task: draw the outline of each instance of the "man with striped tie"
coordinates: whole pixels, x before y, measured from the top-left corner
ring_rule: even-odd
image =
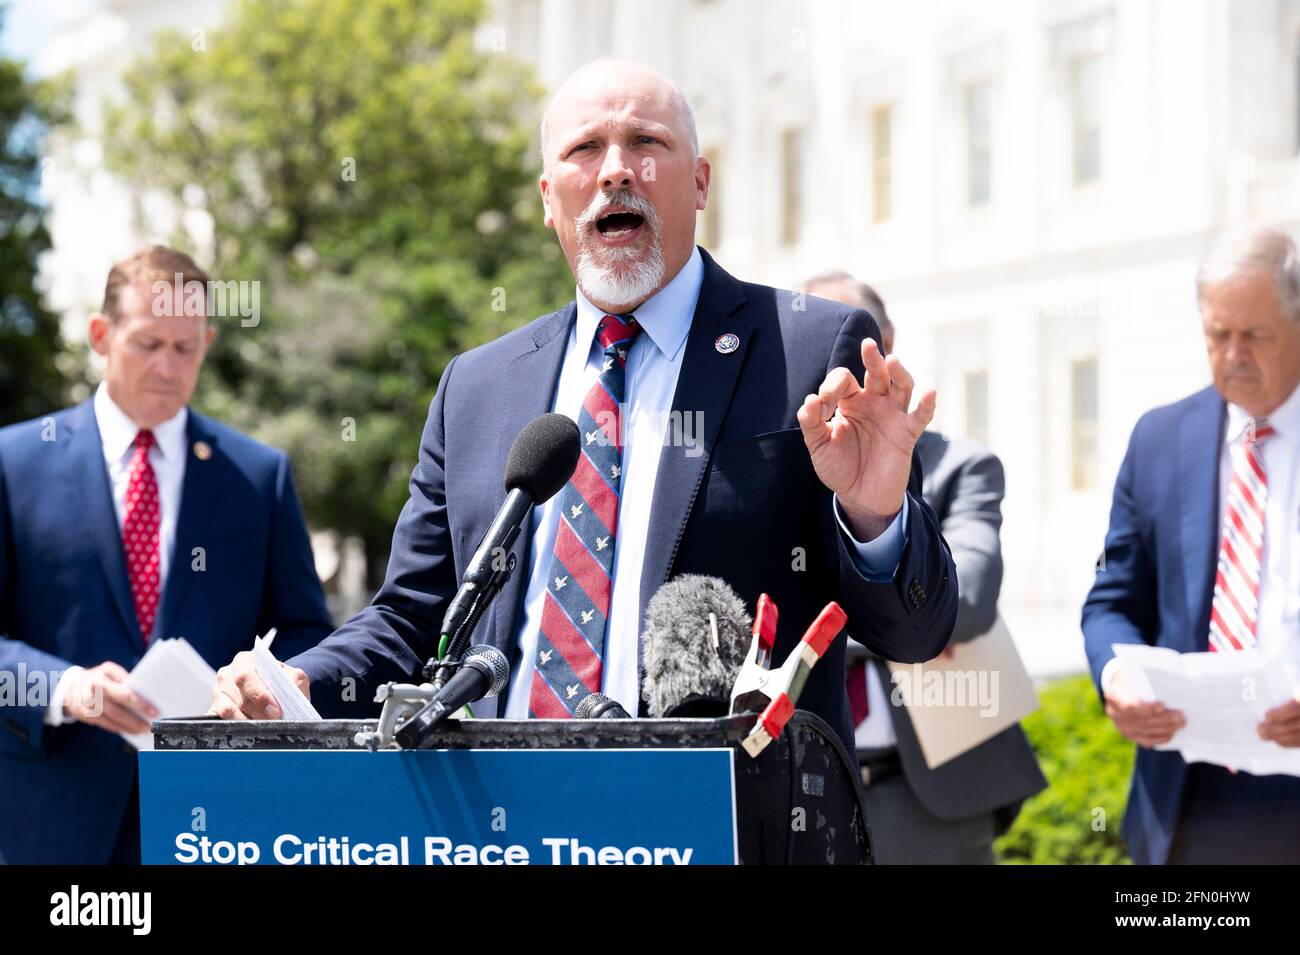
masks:
[[[923,498],[913,447],[934,413],[934,392],[913,394],[913,380],[896,356],[884,356],[875,319],[865,310],[736,280],[694,243],[697,211],[705,207],[711,175],[685,95],[656,71],[626,60],[590,63],[561,84],[542,119],[540,195],[544,222],[554,230],[577,283],[573,303],[452,360],[433,399],[407,504],[398,520],[385,584],[373,603],[321,644],[288,661],[314,697],[330,698],[350,678],[360,700],[388,680],[407,680],[436,649],[442,616],[463,571],[505,495],[499,483],[510,444],[531,418],[554,411],[576,419],[582,436],[579,464],[568,486],[538,509],[518,541],[518,567],[475,630],[475,642],[494,644],[511,662],[506,694],[474,704],[476,717],[568,719],[589,694],[600,691],[636,713],[642,700],[640,631],[649,599],[670,576],[691,573],[723,577],[751,606],[767,591],[782,609],[775,656],[783,660],[808,622],[832,599],[847,610],[855,636],[882,656],[914,663],[934,658],[949,641],[957,609],[957,576],[934,514]],[[822,716],[852,748],[842,637],[833,643],[803,689],[800,706]],[[263,716],[268,695],[246,653],[220,672],[214,711],[227,718]]]
[[[1223,237],[1204,260],[1197,277],[1197,291],[1214,386],[1144,416],[1136,426],[1117,479],[1104,559],[1083,610],[1083,633],[1092,671],[1115,727],[1140,746],[1123,831],[1135,861],[1147,863],[1300,862],[1300,779],[1288,775],[1258,776],[1207,763],[1187,764],[1178,752],[1153,749],[1171,739],[1184,722],[1181,712],[1137,699],[1114,652],[1114,643],[1149,644],[1183,651],[1236,652],[1249,647],[1279,654],[1292,673],[1300,673],[1300,264],[1293,240],[1278,229],[1253,227]],[[1300,700],[1271,709],[1257,729],[1260,737],[1285,747],[1300,747]]]

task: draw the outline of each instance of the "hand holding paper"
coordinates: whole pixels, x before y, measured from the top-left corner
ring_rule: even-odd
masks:
[[[1253,649],[1224,653],[1180,653],[1169,648],[1125,645],[1114,646],[1129,687],[1138,700],[1147,703],[1162,702],[1166,710],[1180,710],[1186,723],[1155,749],[1178,750],[1188,762],[1204,761],[1260,775],[1283,774],[1300,776],[1300,749],[1292,748],[1300,739],[1292,676],[1278,657]]]
[[[229,720],[268,719],[319,720],[320,716],[309,702],[309,680],[304,672],[276,660],[269,649],[275,632],[272,628],[265,637],[256,638],[253,651],[238,652],[230,664],[217,671],[216,688],[208,714]]]
[[[1270,740],[1281,746],[1291,748],[1300,746],[1300,700],[1294,698],[1268,711],[1258,728],[1261,739]]]
[[[1141,746],[1153,748],[1168,742],[1176,732],[1186,725],[1186,719],[1181,711],[1169,708],[1159,701],[1145,701],[1138,696],[1129,685],[1121,663],[1105,690],[1106,712],[1122,735]]]

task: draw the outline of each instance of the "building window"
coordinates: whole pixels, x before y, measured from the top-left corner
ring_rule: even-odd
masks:
[[[1071,59],[1069,70],[1069,89],[1072,138],[1072,176],[1074,184],[1079,185],[1099,180],[1101,171],[1101,56],[1091,55]]]
[[[1071,485],[1074,490],[1088,490],[1096,487],[1098,466],[1097,460],[1098,444],[1098,370],[1096,358],[1072,362],[1071,370]]]
[[[710,159],[711,173],[706,208],[700,213],[700,244],[707,248],[716,248],[721,241],[722,229],[722,218],[721,195],[719,187],[723,177],[721,173],[724,161],[724,151],[720,146],[706,151],[705,155]]]
[[[967,169],[967,202],[971,207],[988,203],[991,193],[991,82],[977,82],[966,87],[964,105]]]
[[[790,128],[783,131],[781,141],[782,197],[781,242],[786,245],[794,245],[799,241],[802,206],[802,198],[801,131],[796,128]]]
[[[892,109],[886,105],[873,110],[870,118],[871,154],[871,221],[877,223],[887,221],[892,213],[891,203],[892,195]]]
[[[986,370],[968,371],[964,377],[965,405],[965,432],[966,436],[985,445],[989,444],[989,413],[988,376]]]

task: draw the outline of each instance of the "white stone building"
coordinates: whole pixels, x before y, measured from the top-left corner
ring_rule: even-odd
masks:
[[[832,268],[844,268],[878,287],[898,328],[897,351],[919,380],[940,389],[937,428],[983,439],[1000,455],[1007,469],[1002,610],[1032,671],[1044,676],[1083,668],[1078,615],[1104,535],[1112,480],[1137,416],[1209,382],[1192,287],[1196,261],[1215,231],[1253,217],[1300,230],[1300,3],[1295,0],[1011,0],[982,4],[934,0],[909,5],[848,0],[496,0],[482,44],[533,61],[548,87],[591,58],[609,54],[643,59],[675,78],[696,105],[703,151],[714,161],[713,201],[701,218],[701,240],[731,272],[781,286]],[[68,311],[92,304],[109,262],[147,236],[150,215],[174,215],[120,189],[95,167],[94,106],[145,34],[164,21],[188,31],[217,23],[226,1],[115,0],[58,33],[44,66],[77,65],[79,100],[91,136],[65,147],[76,174],[53,194],[56,253],[48,264],[53,303]]]

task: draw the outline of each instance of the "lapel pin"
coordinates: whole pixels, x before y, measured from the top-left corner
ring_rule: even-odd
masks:
[[[193,448],[194,455],[201,461],[206,461],[210,459],[213,453],[210,445],[206,441],[199,440],[194,443]]]
[[[727,333],[718,337],[715,342],[715,348],[717,352],[724,355],[733,353],[737,350],[740,344],[740,339],[735,333]]]

